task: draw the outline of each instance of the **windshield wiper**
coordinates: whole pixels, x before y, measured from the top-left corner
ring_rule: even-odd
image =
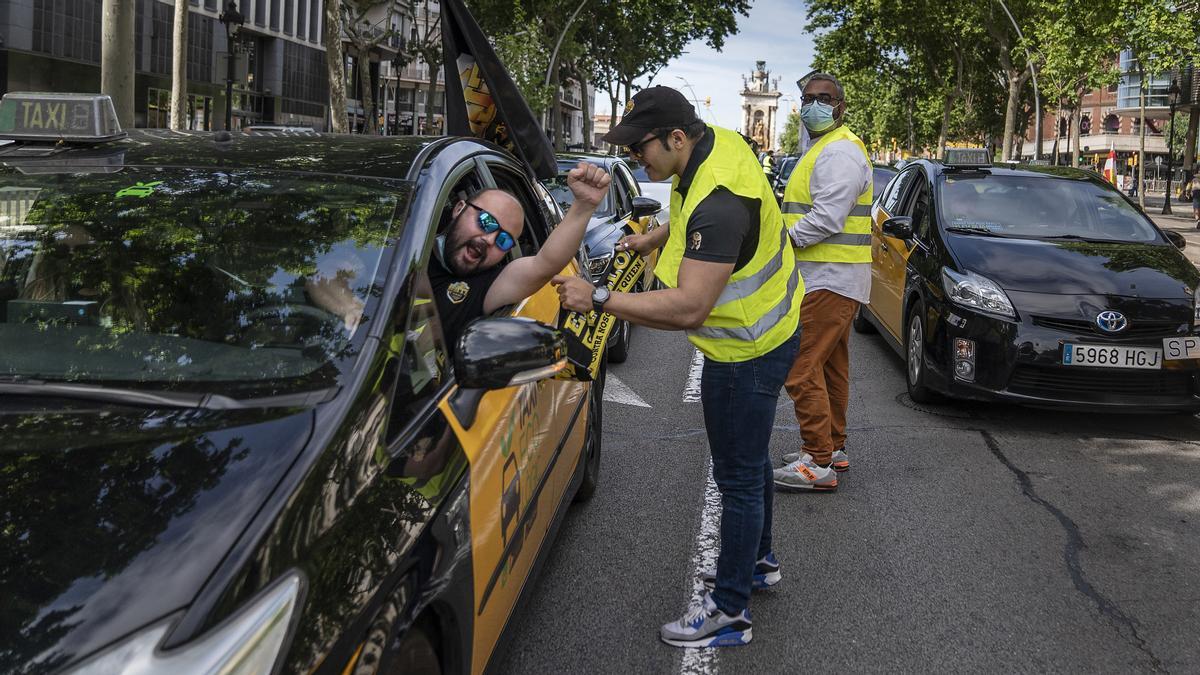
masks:
[[[1039,237],[1043,239],[1056,240],[1069,240],[1090,242],[1097,243],[1128,243],[1123,240],[1109,239],[1101,239],[1091,238],[1073,234],[1065,234],[1061,235],[1048,235]]]
[[[1013,238],[1008,235],[1003,234],[989,230],[980,228],[959,227],[955,226],[950,226],[943,228],[949,232],[958,233],[982,236],[1002,238]]]
[[[309,406],[331,399],[337,387],[294,394],[243,399],[238,399],[215,393],[189,393],[131,389],[82,384],[48,382],[16,376],[6,376],[0,379],[0,395],[18,395],[45,396],[85,400],[154,408],[177,408],[219,410]]]

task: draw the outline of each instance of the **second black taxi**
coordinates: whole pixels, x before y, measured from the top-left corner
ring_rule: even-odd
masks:
[[[1065,167],[992,167],[986,152],[963,149],[950,153],[945,163],[925,159],[910,163],[888,184],[873,206],[871,298],[854,323],[859,332],[879,331],[905,360],[908,393],[914,401],[928,401],[937,395],[1089,410],[1164,411],[1191,412],[1200,409],[1197,359],[1200,355],[1200,272],[1179,250],[1185,244],[1178,234],[1161,230],[1125,196],[1094,173]]]

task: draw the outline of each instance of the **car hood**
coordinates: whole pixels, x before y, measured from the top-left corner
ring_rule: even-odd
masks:
[[[1014,239],[1010,240],[970,235],[950,235],[949,245],[955,259],[965,268],[986,276],[1006,290],[1053,294],[1077,294],[1110,295],[1147,298],[1190,298],[1200,280],[1200,272],[1178,249],[1166,244],[1106,243]]]
[[[622,229],[624,221],[607,218],[593,218],[589,221],[583,240],[583,244],[589,257],[596,257],[611,254],[617,242],[623,234]]]
[[[46,411],[27,399],[0,399],[0,511],[4,516],[0,547],[0,672],[40,672],[54,670],[189,604],[250,521],[309,438],[312,427],[312,410],[189,410],[83,409]]]

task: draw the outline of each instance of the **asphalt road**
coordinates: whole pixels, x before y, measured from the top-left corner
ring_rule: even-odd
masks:
[[[681,335],[637,328],[629,362],[611,367],[608,399],[604,412],[604,451],[599,491],[591,503],[571,509],[545,566],[513,620],[511,640],[492,665],[500,673],[1069,672],[1200,672],[1200,441],[1200,421],[1193,417],[1090,415],[988,405],[916,406],[906,399],[901,360],[876,335],[852,337],[851,468],[834,494],[778,494],[775,506],[775,550],[783,566],[783,583],[753,598],[754,640],[750,646],[720,650],[680,650],[658,642],[657,627],[681,615],[696,593],[695,570],[703,565],[713,504],[704,515],[708,456],[699,403],[684,401],[694,351]],[[799,436],[789,401],[783,393],[771,449],[774,458],[799,446]]]

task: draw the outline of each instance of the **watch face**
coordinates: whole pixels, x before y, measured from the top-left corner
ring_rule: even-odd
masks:
[[[610,293],[609,288],[601,287],[594,290],[592,296],[593,301],[597,303],[604,303],[609,299]]]

